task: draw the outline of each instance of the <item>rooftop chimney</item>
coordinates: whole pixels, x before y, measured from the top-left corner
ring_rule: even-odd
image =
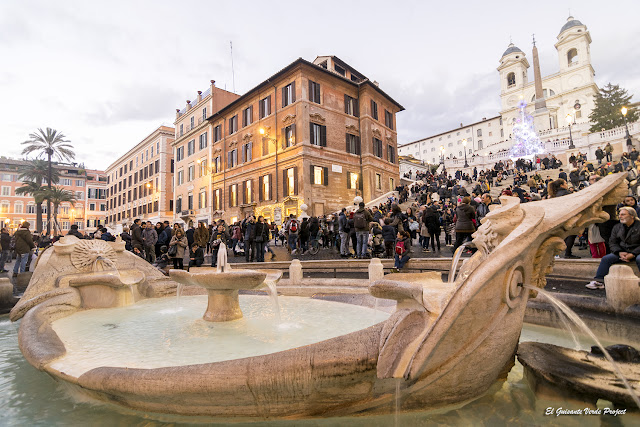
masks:
[[[197,91],[197,99],[196,103],[199,103],[202,99],[202,91]]]

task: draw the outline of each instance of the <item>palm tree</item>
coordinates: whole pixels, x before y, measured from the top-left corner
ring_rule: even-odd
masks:
[[[40,184],[34,181],[24,181],[23,186],[16,188],[15,193],[20,194],[30,195],[34,198],[36,205],[36,227],[38,233],[41,233],[42,229],[42,204],[45,199],[47,195],[47,187],[44,187]]]
[[[46,161],[38,159],[35,159],[28,162],[23,166],[21,168],[21,172],[19,175],[19,179],[23,182],[24,186],[16,189],[16,194],[28,194],[36,198],[36,229],[39,234],[42,230],[42,202],[44,201],[44,197],[37,198],[36,195],[42,188],[43,182],[48,179],[48,165]],[[51,177],[53,183],[57,183],[59,180],[59,171],[53,168]]]
[[[25,156],[37,151],[38,155],[46,155],[48,163],[48,187],[50,192],[52,189],[52,182],[53,178],[52,167],[52,157],[56,158],[60,161],[66,160],[67,161],[74,159],[75,154],[72,150],[73,146],[67,143],[70,141],[66,140],[65,135],[52,128],[46,128],[46,132],[39,128],[37,133],[33,133],[29,134],[30,140],[21,143],[26,146],[21,153]],[[51,204],[49,199],[47,199],[47,234],[50,234],[51,228],[50,224],[51,222]]]
[[[52,205],[54,218],[54,222],[59,231],[60,228],[57,220],[58,208],[62,202],[67,202],[74,206],[76,201],[76,196],[73,192],[60,187],[55,186],[50,188],[45,189],[45,197]]]

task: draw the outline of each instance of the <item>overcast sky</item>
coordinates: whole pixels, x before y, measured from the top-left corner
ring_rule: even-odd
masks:
[[[103,169],[163,123],[173,127],[176,108],[183,108],[187,99],[193,100],[197,90],[205,90],[213,78],[218,87],[234,90],[231,68],[230,40],[233,44],[236,93],[242,94],[299,57],[312,61],[318,55],[335,55],[380,84],[381,88],[407,109],[397,116],[400,145],[498,114],[500,107],[497,65],[510,39],[531,58],[531,35],[535,32],[543,76],[558,71],[558,56],[553,44],[569,13],[586,25],[592,37],[591,56],[599,87],[609,82],[619,84],[640,98],[640,26],[635,21],[640,15],[640,2],[636,1],[493,1],[405,1],[222,1],[58,1],[0,0],[0,114],[2,155],[20,157],[21,144],[36,128],[52,127],[64,133],[74,146],[78,160],[90,168]]]

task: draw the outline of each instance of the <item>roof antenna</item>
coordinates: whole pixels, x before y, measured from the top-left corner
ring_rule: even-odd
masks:
[[[511,34],[510,36],[510,44],[512,44],[513,43]]]
[[[235,80],[234,73],[233,56],[232,41],[230,41],[231,62],[232,70],[232,83],[233,91],[235,94]]]
[[[533,46],[535,46],[536,42],[535,38],[535,34],[532,34],[533,40]]]

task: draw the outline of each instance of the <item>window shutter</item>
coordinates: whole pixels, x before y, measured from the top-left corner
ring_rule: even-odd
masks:
[[[229,121],[229,126],[228,124],[229,131],[229,135],[233,133],[232,123],[233,119],[234,118],[230,118]]]
[[[246,194],[247,196],[246,187],[246,181],[243,181],[242,184],[242,202],[243,204],[247,204],[247,199]]]
[[[250,142],[249,141],[248,148],[248,161],[251,161],[252,159],[252,150],[253,152],[252,144],[254,143]]]
[[[321,146],[326,146],[326,126],[320,126],[320,129],[321,133],[320,138]]]
[[[265,103],[261,100],[259,103],[259,117],[261,118],[265,117],[264,104]]]
[[[281,130],[282,142],[282,148],[283,150],[287,147],[286,142],[286,128],[282,128]]]
[[[229,203],[229,207],[233,207],[232,202],[232,187],[230,184],[229,189],[229,193],[228,191],[229,197],[228,196]]]
[[[347,113],[348,113],[348,95],[345,94],[344,97],[344,112]]]
[[[310,144],[314,144],[314,131],[313,133],[314,124],[310,122],[309,129],[310,132],[309,133],[310,138],[309,140]]]
[[[328,167],[323,167],[323,184],[324,186],[328,186]]]
[[[291,127],[291,131],[293,139],[292,145],[296,143],[297,141],[296,129],[296,125],[294,124],[292,124]]]
[[[272,189],[272,182],[273,182],[272,178],[272,174],[270,174],[268,175],[269,179],[269,200],[273,200],[274,199]]]
[[[312,165],[310,165],[310,182],[311,184],[315,184],[314,179],[314,166]]]
[[[294,195],[298,195],[298,168],[296,165],[293,169],[294,181]]]
[[[372,100],[370,102],[371,115],[375,120],[375,108],[374,101]]]
[[[283,170],[283,196],[285,199],[288,195],[288,186],[287,173],[287,169]]]
[[[313,89],[313,83],[310,79],[308,82],[308,97],[309,101],[314,102]]]
[[[353,103],[354,105],[354,116],[359,117],[359,101],[356,99],[355,98]]]
[[[243,110],[242,113],[242,127],[245,127],[247,125],[246,120],[247,115],[246,114],[246,110]]]
[[[246,145],[243,145],[242,148],[242,163],[246,162],[246,160],[245,155],[247,150],[246,149]]]
[[[263,176],[258,178],[260,179],[258,180],[259,184],[258,192],[259,194],[259,202],[262,202],[263,200],[263,186],[264,178]]]
[[[271,96],[270,94],[267,98],[266,108],[265,115],[267,115],[271,114]]]
[[[250,198],[250,203],[253,203],[255,201],[254,194],[254,189],[253,180],[249,180],[249,181],[251,185],[250,190],[251,190],[249,194]]]
[[[347,172],[347,188],[350,189],[351,189],[351,173],[349,172]]]
[[[296,100],[296,91],[295,82],[294,80],[291,84],[292,90],[291,88],[292,96],[291,103],[294,103]]]
[[[250,106],[249,117],[250,118],[250,122],[253,123],[253,106],[254,105]]]
[[[346,152],[349,153],[350,153],[350,145],[349,134],[347,133],[345,134],[346,148]]]
[[[282,104],[282,108],[286,107],[286,86],[281,89],[282,96],[281,97]]]

